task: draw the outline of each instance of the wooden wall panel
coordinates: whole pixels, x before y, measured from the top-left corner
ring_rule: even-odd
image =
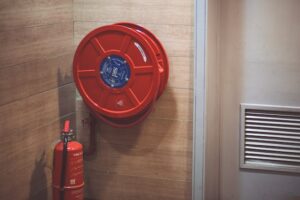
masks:
[[[57,57],[45,59],[37,60],[30,62],[24,63],[10,67],[0,68],[0,105],[2,105],[34,94],[52,89],[62,85],[70,83],[73,81],[71,71],[71,65],[73,57],[73,54],[68,53]]]
[[[64,86],[31,96],[27,98],[12,102],[13,103],[6,104],[0,107],[0,123],[1,131],[0,135],[3,137],[9,132],[11,136],[15,133],[19,133],[25,130],[31,130],[39,126],[44,126],[52,120],[57,118],[57,116],[63,116],[68,114],[74,111],[75,103],[72,99],[74,98],[73,95],[75,91],[74,85],[71,83]],[[2,139],[4,141],[12,138],[6,137]],[[1,148],[5,148],[2,145]],[[20,137],[22,138],[22,134]]]
[[[2,138],[0,142],[0,164],[2,167],[0,171],[1,182],[0,185],[0,199],[6,199],[12,192],[15,199],[27,199],[29,195],[35,195],[30,193],[46,189],[43,187],[49,186],[51,179],[49,170],[45,168],[46,161],[46,157],[41,157],[45,153],[51,144],[59,138],[60,124],[65,118],[73,118],[74,112],[74,87],[72,83],[58,89],[54,89],[11,103],[4,105],[0,107],[0,125],[1,129],[0,136]],[[34,177],[35,181],[31,180],[35,173],[45,174],[45,177],[41,177],[45,180],[44,186],[40,184],[38,177]],[[36,191],[32,188],[33,191],[29,191],[28,187],[37,187]],[[15,189],[20,192],[14,194]]]
[[[62,121],[66,119],[70,119],[74,121],[75,115],[73,114],[69,114],[63,117],[58,117],[44,126],[42,125],[32,130],[23,130],[9,137],[14,137],[18,144],[13,146],[5,141],[1,141],[1,146],[5,146],[6,148],[1,148],[0,160],[1,166],[0,175],[1,179],[0,188],[0,199],[10,199],[47,200],[51,200],[51,170],[49,167],[48,154],[47,150],[51,148],[53,142],[57,140],[57,136],[62,125]],[[11,148],[7,148],[9,145]]]
[[[0,41],[1,45],[0,56],[0,139],[0,199],[29,200],[44,200],[51,199],[51,171],[48,167],[52,164],[49,156],[50,148],[59,137],[62,122],[66,119],[71,119],[75,126],[75,89],[71,75],[71,66],[74,48],[73,41],[73,4],[71,0],[2,0],[0,4]]]
[[[0,32],[0,41],[1,45],[5,47],[0,49],[0,68],[12,66],[40,59],[46,59],[60,55],[64,54],[71,51],[73,47],[72,46],[73,38],[72,40],[73,28],[73,24],[69,22],[64,22],[66,23],[53,24],[41,26],[27,27],[21,29],[23,30],[11,30],[3,32]]]
[[[171,57],[169,58],[170,66],[172,66],[170,69],[169,79],[168,86],[172,88],[176,88],[187,89],[187,88],[192,89],[194,84],[193,81],[192,77],[194,76],[193,71],[194,67],[193,66],[193,61],[194,61],[193,57],[189,56],[190,57]]]
[[[92,196],[98,197],[92,200],[105,199],[115,200],[126,199],[136,199],[151,200],[155,199],[168,200],[172,200],[191,199],[189,191],[191,187],[191,182],[183,182],[171,180],[163,179],[156,179],[141,177],[128,176],[111,174],[107,173],[103,173],[96,170],[97,171],[90,171],[91,175],[87,177],[89,185],[95,185],[98,187],[92,187],[88,188],[88,193]],[[94,176],[102,179],[96,179],[92,177]],[[91,179],[88,178],[91,176]]]
[[[174,138],[161,141],[153,139],[153,137],[162,138],[160,137],[178,137],[179,133],[174,134],[175,136],[169,133],[164,135],[160,132],[160,135],[153,134],[149,131],[150,133],[146,132],[145,135],[141,135],[136,139],[129,141],[129,144],[123,144],[124,142],[119,143],[106,139],[105,136],[101,136],[98,141],[99,147],[99,152],[95,160],[86,166],[86,172],[90,174],[90,170],[102,172],[106,173],[107,172],[119,175],[122,175],[155,179],[165,179],[184,182],[191,181],[191,175],[190,171],[191,165],[191,158],[186,156],[191,153],[191,148],[187,145],[191,142],[191,138],[187,139],[183,138],[183,142],[177,142]],[[165,126],[169,126],[169,130],[174,131],[175,128],[180,128],[183,130],[190,131],[188,123],[184,123],[177,126],[170,127],[171,122],[167,121],[161,122]],[[150,125],[154,126],[159,121],[149,121],[151,122],[146,122],[147,124],[143,126],[143,130],[148,129],[152,129]],[[134,130],[124,134],[130,138],[129,134],[136,136],[137,131]],[[107,131],[107,133],[117,137],[120,131],[119,129],[117,133]],[[120,156],[120,152],[126,152],[126,154]],[[177,143],[177,144],[170,145],[169,143]],[[104,131],[107,129],[100,129],[100,131]],[[148,145],[145,144],[147,140]],[[151,138],[151,140],[146,138]]]
[[[44,25],[61,23],[64,22],[68,22],[72,21],[72,11],[73,13],[72,6],[73,8],[72,0],[4,0],[0,2],[0,32],[4,31],[20,29],[20,28]],[[18,32],[22,30],[16,31]]]
[[[86,1],[80,0],[76,0],[74,8],[75,8],[75,13],[74,17],[75,21],[99,21],[108,23],[112,22],[121,21],[134,21],[138,23],[157,24],[174,24],[193,25],[193,1],[172,0],[158,1],[160,0],[148,1],[150,0],[145,1],[129,0],[131,1],[119,0],[103,0],[99,1],[93,0]]]
[[[192,132],[192,121],[188,120],[184,121],[185,120],[164,119],[154,118],[150,116],[148,120],[141,124],[132,128],[126,129],[120,129],[114,128],[102,123],[99,124],[98,130],[100,133],[97,140],[98,146],[97,156],[93,160],[93,162],[87,162],[86,168],[87,174],[91,170],[95,170],[122,175],[129,175],[141,177],[156,178],[158,179],[162,177],[166,179],[181,181],[191,181],[191,174],[192,160],[190,156],[192,149],[192,134],[182,134]],[[78,110],[80,117],[88,117],[87,113],[83,114],[84,110]],[[86,133],[85,127],[77,129],[79,133]],[[84,145],[87,145],[88,140],[83,140]]]
[[[97,125],[97,143],[98,147],[96,155],[85,161],[86,185],[86,198],[94,200],[112,200],[116,199],[129,200],[142,199],[149,200],[158,199],[165,200],[169,199],[184,200],[191,199],[192,163],[192,130],[193,96],[193,1],[169,0],[165,1],[153,0],[140,1],[136,0],[99,0],[74,0],[74,36],[75,46],[90,31],[100,26],[121,21],[129,21],[143,25],[157,35],[165,47],[169,57],[170,65],[170,78],[167,88],[164,93],[156,103],[154,111],[150,115],[142,124],[126,129],[113,128],[100,122]],[[80,138],[86,149],[88,144],[89,114],[82,101],[79,97],[76,102],[76,112],[77,130]]]
[[[193,93],[193,91],[188,89],[184,89],[172,88],[170,87],[166,89],[164,93],[156,103],[154,110],[149,117],[150,118],[163,119],[169,119],[183,121],[192,121],[192,117],[194,117],[190,114],[193,112],[193,98],[191,98]]]
[[[193,27],[188,25],[184,25],[178,24],[180,25],[158,24],[154,24],[140,23],[143,25],[154,33],[160,40],[163,44],[167,51],[168,56],[173,57],[191,57],[193,54]],[[78,44],[80,41],[87,33],[95,28],[103,25],[112,24],[113,22],[106,23],[101,21],[99,22],[75,22],[74,30],[75,32],[74,39],[75,37],[75,44]]]

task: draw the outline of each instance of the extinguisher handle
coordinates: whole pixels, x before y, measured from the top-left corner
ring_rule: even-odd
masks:
[[[66,120],[64,124],[64,127],[63,132],[65,133],[69,133],[70,131],[70,120]]]

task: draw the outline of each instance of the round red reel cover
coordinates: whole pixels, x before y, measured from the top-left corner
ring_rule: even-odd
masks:
[[[85,103],[93,110],[107,117],[120,118],[126,118],[137,114],[141,112],[157,98],[158,91],[160,84],[159,63],[151,46],[142,36],[131,29],[126,27],[115,25],[110,25],[98,28],[89,33],[80,43],[75,54],[73,64],[73,74],[76,85]]]
[[[159,40],[152,32],[145,28],[136,24],[131,23],[127,22],[120,22],[115,24],[120,25],[131,28],[135,30],[139,33],[144,35],[147,37],[149,44],[150,42],[153,47],[155,45],[154,49],[156,50],[156,55],[160,65],[162,69],[160,70],[161,74],[161,80],[160,87],[158,95],[158,97],[161,95],[166,87],[168,81],[169,75],[169,63],[167,54],[163,46]]]

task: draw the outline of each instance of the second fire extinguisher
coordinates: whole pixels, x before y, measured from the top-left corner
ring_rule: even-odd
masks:
[[[56,144],[54,151],[53,170],[53,175],[52,179],[53,185],[53,200],[83,200],[83,188],[84,184],[83,175],[83,150],[82,145],[74,140],[74,136],[72,130],[70,130],[70,121],[67,120],[65,123],[64,129],[62,133],[60,142]]]

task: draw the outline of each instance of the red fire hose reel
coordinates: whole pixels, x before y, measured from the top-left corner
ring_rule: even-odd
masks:
[[[76,85],[84,101],[90,109],[92,114],[111,125],[119,127],[126,127],[131,126],[145,119],[152,110],[154,103],[164,91],[168,80],[169,66],[166,53],[162,45],[156,37],[148,30],[140,26],[129,23],[120,23],[116,24],[103,26],[92,31],[86,35],[79,45],[76,51],[73,63],[73,74]]]

